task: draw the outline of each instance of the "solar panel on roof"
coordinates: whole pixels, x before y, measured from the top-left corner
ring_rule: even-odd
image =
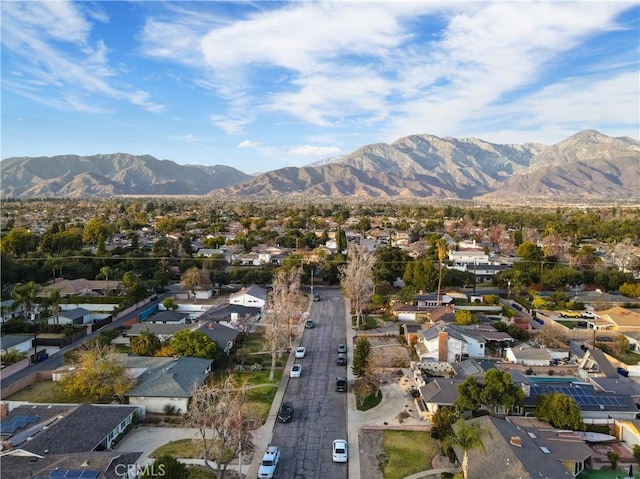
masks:
[[[100,471],[91,470],[87,470],[82,472],[81,479],[97,479],[100,473]]]
[[[51,479],[61,479],[65,478],[66,474],[68,471],[65,469],[57,469],[51,471],[49,477]]]
[[[83,472],[84,471],[74,470],[70,470],[67,472],[67,476],[66,474],[65,479],[80,479]]]
[[[14,423],[10,422],[5,422],[0,425],[0,433],[3,434],[12,434],[19,428]]]

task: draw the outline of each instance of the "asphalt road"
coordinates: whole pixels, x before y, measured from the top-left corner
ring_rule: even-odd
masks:
[[[100,331],[108,330],[120,327],[124,322],[134,317],[140,312],[145,310],[161,302],[168,294],[157,295],[157,298],[141,306],[132,312],[125,315],[117,320],[63,348],[43,361],[35,364],[32,364],[26,368],[15,373],[8,377],[4,378],[0,381],[0,388],[4,388],[25,377],[37,371],[54,370],[63,365],[63,355],[67,352],[77,348],[89,340],[99,335]],[[38,349],[43,349],[47,347],[39,345]]]
[[[335,377],[346,376],[346,367],[336,365],[338,343],[346,343],[345,318],[345,303],[339,290],[316,288],[321,297],[321,301],[314,302],[310,310],[310,315],[316,324],[316,328],[304,330],[300,345],[307,348],[306,357],[295,361],[303,366],[301,378],[290,378],[282,401],[291,401],[295,407],[292,422],[284,424],[277,422],[274,428],[271,444],[279,446],[281,450],[281,459],[274,477],[278,479],[334,479],[347,478],[348,464],[332,462],[332,443],[334,439],[347,439],[347,393],[335,391]],[[352,347],[348,345],[348,354],[352,355]]]

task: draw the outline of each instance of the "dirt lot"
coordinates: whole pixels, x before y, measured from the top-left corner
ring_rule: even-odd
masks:
[[[381,368],[385,369],[392,368],[408,368],[411,360],[410,352],[408,348],[400,342],[400,336],[382,336],[366,335],[371,345],[371,364],[376,368]]]

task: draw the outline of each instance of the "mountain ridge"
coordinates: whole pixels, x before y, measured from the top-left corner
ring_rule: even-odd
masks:
[[[251,176],[229,166],[180,165],[170,160],[160,160],[150,155],[136,156],[124,153],[102,154],[89,156],[65,155],[50,157],[15,157],[1,160],[2,198],[74,197],[129,195],[201,195],[247,197],[327,196],[337,197],[475,199],[494,200],[502,198],[549,198],[572,197],[592,199],[626,199],[639,197],[638,180],[640,173],[640,142],[630,137],[611,137],[594,130],[583,130],[551,146],[535,143],[513,144],[496,144],[475,138],[439,137],[429,134],[408,135],[392,142],[365,145],[347,154],[318,161],[304,167],[286,167]]]

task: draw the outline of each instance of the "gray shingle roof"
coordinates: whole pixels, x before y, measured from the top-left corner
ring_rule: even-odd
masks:
[[[427,403],[432,403],[440,405],[452,405],[458,397],[458,386],[464,381],[461,379],[451,379],[437,378],[425,385],[420,387],[419,390],[423,399]]]
[[[487,416],[473,419],[467,422],[477,422],[487,433],[483,438],[483,449],[471,449],[468,454],[469,468],[467,479],[512,479],[516,478],[563,479],[573,479],[573,475],[567,470],[557,457],[565,455],[566,450],[560,453],[563,447],[561,443],[549,449],[550,453],[546,455],[524,429],[502,420]],[[520,438],[521,447],[511,444],[510,439],[513,435]],[[462,451],[456,448],[456,454],[461,461],[463,456]]]
[[[0,349],[6,350],[24,342],[33,340],[35,335],[29,334],[7,334],[0,336]]]
[[[206,359],[187,357],[169,358],[128,356],[124,362],[126,366],[132,368],[147,368],[139,377],[137,385],[127,393],[126,397],[190,397],[193,388],[202,385],[209,374],[207,370],[213,363],[213,359]]]
[[[92,451],[127,417],[138,409],[134,406],[99,406],[88,404],[83,404],[64,417],[49,425],[47,429],[42,431],[30,440],[21,444],[20,448],[39,455],[52,454],[61,454]]]

